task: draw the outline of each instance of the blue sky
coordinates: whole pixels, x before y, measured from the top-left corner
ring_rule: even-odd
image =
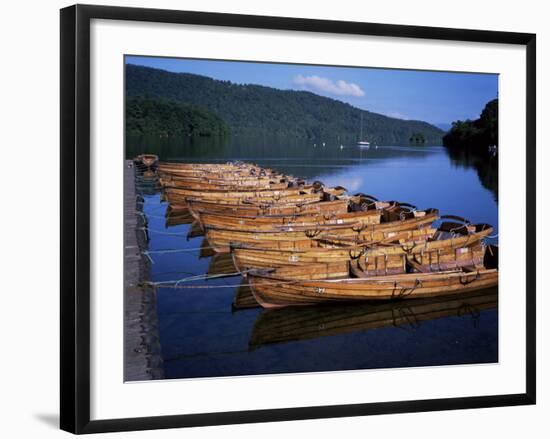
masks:
[[[476,119],[486,103],[498,96],[498,74],[433,72],[425,71],[303,65],[165,58],[127,56],[126,62],[177,72],[187,72],[239,83],[253,83],[281,89],[305,90],[346,102],[356,107],[398,118],[422,120],[435,124],[450,124],[453,120]]]

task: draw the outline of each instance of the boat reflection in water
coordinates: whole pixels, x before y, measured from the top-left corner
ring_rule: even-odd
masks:
[[[235,274],[237,273],[233,260],[232,255],[228,253],[219,253],[212,256],[209,264],[207,273],[209,276],[213,276]]]
[[[186,209],[175,211],[168,209],[166,213],[166,217],[165,226],[166,228],[173,227],[181,225],[192,224],[194,221],[192,214]]]
[[[143,196],[149,196],[154,195],[160,192],[160,186],[157,173],[151,170],[143,170],[136,168],[135,178],[136,188],[137,193]]]
[[[242,310],[260,307],[253,294],[248,282],[245,277],[242,281],[240,286],[236,289],[233,300],[232,305],[232,311]]]
[[[202,228],[200,223],[197,221],[193,221],[190,226],[187,235],[187,239],[189,240],[196,237],[204,236],[204,232]]]
[[[257,317],[249,342],[249,349],[253,350],[265,345],[320,338],[323,337],[370,330],[386,327],[395,327],[414,332],[420,325],[422,321],[432,320],[447,317],[458,317],[472,319],[475,325],[480,315],[480,311],[497,308],[498,302],[498,288],[491,288],[460,295],[408,300],[394,301],[382,303],[356,303],[349,305],[323,305],[304,307],[293,307],[265,310]],[[250,307],[250,301],[246,301],[246,290],[242,289],[239,303],[246,303]]]

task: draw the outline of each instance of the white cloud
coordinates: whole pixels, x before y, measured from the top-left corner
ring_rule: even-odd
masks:
[[[398,112],[386,112],[385,115],[389,117],[394,118],[406,120],[409,120],[410,118],[408,116]]]
[[[359,85],[341,80],[333,81],[327,78],[316,76],[309,76],[297,75],[293,80],[293,84],[303,89],[325,93],[340,96],[347,96],[362,97],[366,95]]]

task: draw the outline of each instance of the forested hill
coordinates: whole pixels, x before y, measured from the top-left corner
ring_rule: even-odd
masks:
[[[449,131],[443,138],[444,144],[447,148],[463,149],[467,149],[473,152],[487,153],[487,147],[493,145],[498,146],[498,99],[494,99],[487,103],[481,113],[479,118],[475,120],[455,121]]]
[[[157,69],[133,65],[126,65],[126,91],[128,97],[145,97],[149,100],[161,99],[192,106],[214,114],[226,123],[232,135],[253,135],[290,136],[298,138],[324,140],[339,139],[342,143],[359,141],[361,114],[363,112],[363,131],[365,139],[378,144],[406,144],[410,142],[432,144],[441,144],[443,131],[432,125],[425,122],[391,118],[380,114],[361,110],[343,102],[304,91],[283,90],[257,85],[242,85],[187,73],[175,73]]]
[[[229,134],[229,128],[221,119],[214,114],[188,104],[157,98],[150,99],[145,97],[127,97],[126,102],[126,126],[127,134],[134,136],[152,134],[164,137],[176,136],[225,137]]]

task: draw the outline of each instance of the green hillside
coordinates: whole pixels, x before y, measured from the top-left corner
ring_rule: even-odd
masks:
[[[364,137],[372,143],[383,144],[409,144],[413,138],[415,144],[419,138],[426,144],[441,144],[443,131],[432,125],[422,121],[402,120],[371,112],[361,110],[343,102],[304,91],[282,90],[256,85],[242,85],[187,73],[174,73],[156,69],[132,65],[126,65],[126,91],[128,97],[146,97],[150,100],[162,99],[193,106],[220,118],[227,124],[232,135],[241,136],[269,135],[322,140],[330,140],[339,139],[342,143],[358,141],[362,114]]]
[[[128,97],[126,101],[126,129],[129,136],[152,134],[165,137],[179,136],[200,137],[222,137],[229,135],[229,127],[216,115],[188,104],[179,103],[158,98],[154,99],[138,97]]]

